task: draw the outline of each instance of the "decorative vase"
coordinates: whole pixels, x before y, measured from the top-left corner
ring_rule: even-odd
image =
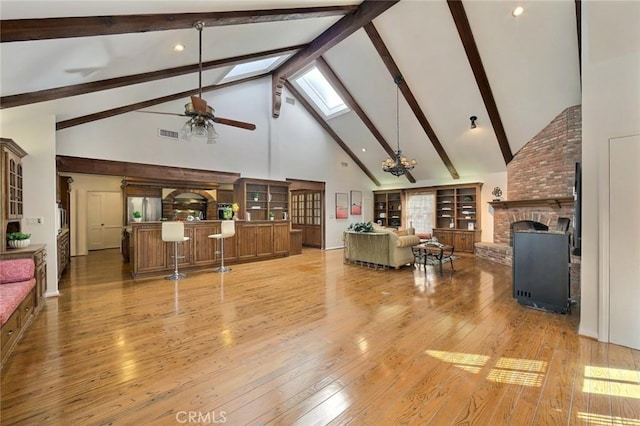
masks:
[[[30,239],[24,239],[22,240],[10,240],[9,239],[8,244],[10,248],[25,248],[29,246],[30,244]]]
[[[142,218],[138,218],[134,217],[133,220],[135,222],[141,222],[142,220]]]

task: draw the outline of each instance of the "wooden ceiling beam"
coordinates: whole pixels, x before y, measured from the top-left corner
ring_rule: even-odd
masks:
[[[374,46],[389,72],[395,80],[399,77],[403,79],[398,84],[400,90],[421,126],[450,174],[454,179],[458,179],[459,175],[457,171],[422,110],[407,83],[402,77],[402,74],[373,23],[368,23],[364,28]]]
[[[211,27],[308,19],[349,14],[358,8],[354,5],[338,6],[235,11],[199,13],[121,15],[80,17],[71,17],[32,19],[17,19],[0,21],[0,43],[25,41],[122,34],[184,29],[193,28],[194,23],[200,21],[204,22],[206,27]]]
[[[447,0],[448,5],[462,43],[479,89],[492,125],[502,154],[506,165],[512,160],[513,156],[500,116],[480,55],[463,5],[460,0]]]
[[[239,173],[213,171],[188,168],[135,163],[67,156],[56,156],[56,163],[57,171],[63,173],[84,173],[113,176],[123,176],[128,178],[149,179],[155,182],[162,181],[169,187],[178,187],[187,186],[191,188],[215,187],[222,183],[235,183],[240,177]]]
[[[378,142],[391,158],[395,158],[396,153],[379,131],[361,107],[329,65],[322,57],[316,58],[316,67],[320,70],[351,110],[360,118],[363,123],[369,130]],[[415,183],[416,179],[408,172],[405,174],[410,183]]]
[[[300,70],[330,49],[367,24],[391,7],[396,4],[399,0],[364,0],[357,9],[346,15],[341,19],[317,37],[304,49],[294,55],[272,72],[274,84],[272,91],[273,98],[272,107],[272,114],[275,119],[279,116],[279,110],[281,103],[278,98],[283,80],[288,78]]]
[[[198,94],[199,88],[194,89],[162,97],[120,107],[62,121],[56,123],[56,130],[62,130],[71,127],[103,119],[157,105],[172,101],[178,100],[184,98],[186,102],[190,96]],[[262,78],[269,74],[263,74],[257,76],[249,77],[221,84],[205,86],[202,87],[202,92],[208,92]]]
[[[151,72],[132,75],[98,81],[67,86],[20,94],[0,97],[0,109],[9,108],[68,97],[133,85],[198,72],[200,68],[198,64],[184,66]],[[307,45],[297,45],[288,47],[211,61],[203,62],[203,70],[207,70],[234,65],[249,61],[286,54],[303,48]]]
[[[306,100],[289,81],[285,80],[283,84],[317,122],[336,142],[343,150],[359,167],[377,187],[382,186],[376,178],[351,150],[346,144],[329,125],[326,121]]]

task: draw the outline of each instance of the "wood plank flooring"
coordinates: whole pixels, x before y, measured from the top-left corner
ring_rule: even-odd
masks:
[[[640,352],[576,336],[578,313],[563,315],[542,312],[519,306],[511,297],[511,269],[467,255],[455,261],[455,273],[446,264],[441,277],[436,268],[385,270],[343,264],[341,251],[304,250],[302,255],[250,264],[232,265],[232,271],[222,275],[203,270],[177,282],[156,279],[132,280],[116,249],[92,253],[88,256],[74,258],[61,284],[61,297],[49,299],[2,369],[0,417],[1,425],[161,425],[225,423],[231,425],[314,425],[469,424],[492,425],[640,425]]]

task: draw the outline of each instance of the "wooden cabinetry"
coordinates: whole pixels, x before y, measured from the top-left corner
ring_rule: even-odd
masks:
[[[237,241],[238,259],[248,259],[271,256],[275,253],[274,246],[274,230],[275,224],[263,223],[259,224],[255,223],[247,223],[237,230],[238,243]],[[287,235],[289,231],[288,222],[286,225]],[[284,238],[288,245],[289,238]],[[286,251],[288,252],[288,246]]]
[[[226,203],[230,204],[234,202],[234,195],[233,190],[226,190],[218,189],[216,195],[216,199],[217,203]]]
[[[456,252],[465,252],[474,253],[475,243],[480,241],[480,230],[466,230],[444,229],[433,229],[433,236],[442,244],[454,246]]]
[[[478,227],[480,220],[480,206],[481,182],[472,184],[438,187],[436,191],[436,227],[433,231],[433,235],[443,244],[453,245],[458,252],[474,252],[475,243],[480,241],[480,231]]]
[[[393,191],[374,191],[374,221],[382,226],[398,228],[402,227],[402,191],[398,190]]]
[[[248,222],[239,220],[235,222],[236,233],[234,237],[226,238],[224,242],[225,262],[233,263],[248,262],[270,258],[289,256],[290,238],[289,221],[256,221]],[[173,243],[164,243],[161,238],[161,222],[143,222],[131,224],[132,248],[131,252],[132,276],[137,277],[156,275],[170,272],[174,267],[173,253],[174,247]],[[219,250],[216,246],[216,241],[207,237],[220,232],[220,221],[194,221],[185,223],[185,235],[191,239],[178,244],[178,256],[185,256],[179,262],[179,269],[192,270],[213,267],[220,264]]]
[[[61,277],[61,276],[67,267],[69,263],[70,259],[70,233],[68,228],[62,228],[61,232],[57,238],[57,246],[58,268],[58,281]]]
[[[0,216],[2,223],[0,234],[0,240],[2,243],[0,247],[0,251],[6,250],[6,232],[20,231],[20,226],[19,222],[23,215],[23,173],[22,158],[27,154],[12,139],[0,138],[0,188],[2,195],[2,199],[0,203]]]
[[[272,213],[274,220],[287,220],[289,215],[289,182],[250,179],[242,178],[237,181],[234,190],[234,198],[239,206],[239,218],[249,220],[268,220]]]

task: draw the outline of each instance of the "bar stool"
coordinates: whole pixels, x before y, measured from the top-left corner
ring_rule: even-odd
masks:
[[[165,242],[174,242],[174,251],[175,267],[174,272],[170,275],[165,277],[166,280],[178,280],[187,277],[187,274],[179,273],[178,268],[178,258],[184,258],[184,256],[178,256],[178,243],[189,240],[189,237],[184,237],[184,223],[179,221],[173,222],[162,222],[162,240]]]
[[[220,241],[221,264],[219,268],[215,268],[213,272],[227,272],[232,269],[224,267],[224,239],[231,237],[235,235],[235,220],[222,220],[221,223],[221,233],[209,235],[208,238],[215,239]]]

